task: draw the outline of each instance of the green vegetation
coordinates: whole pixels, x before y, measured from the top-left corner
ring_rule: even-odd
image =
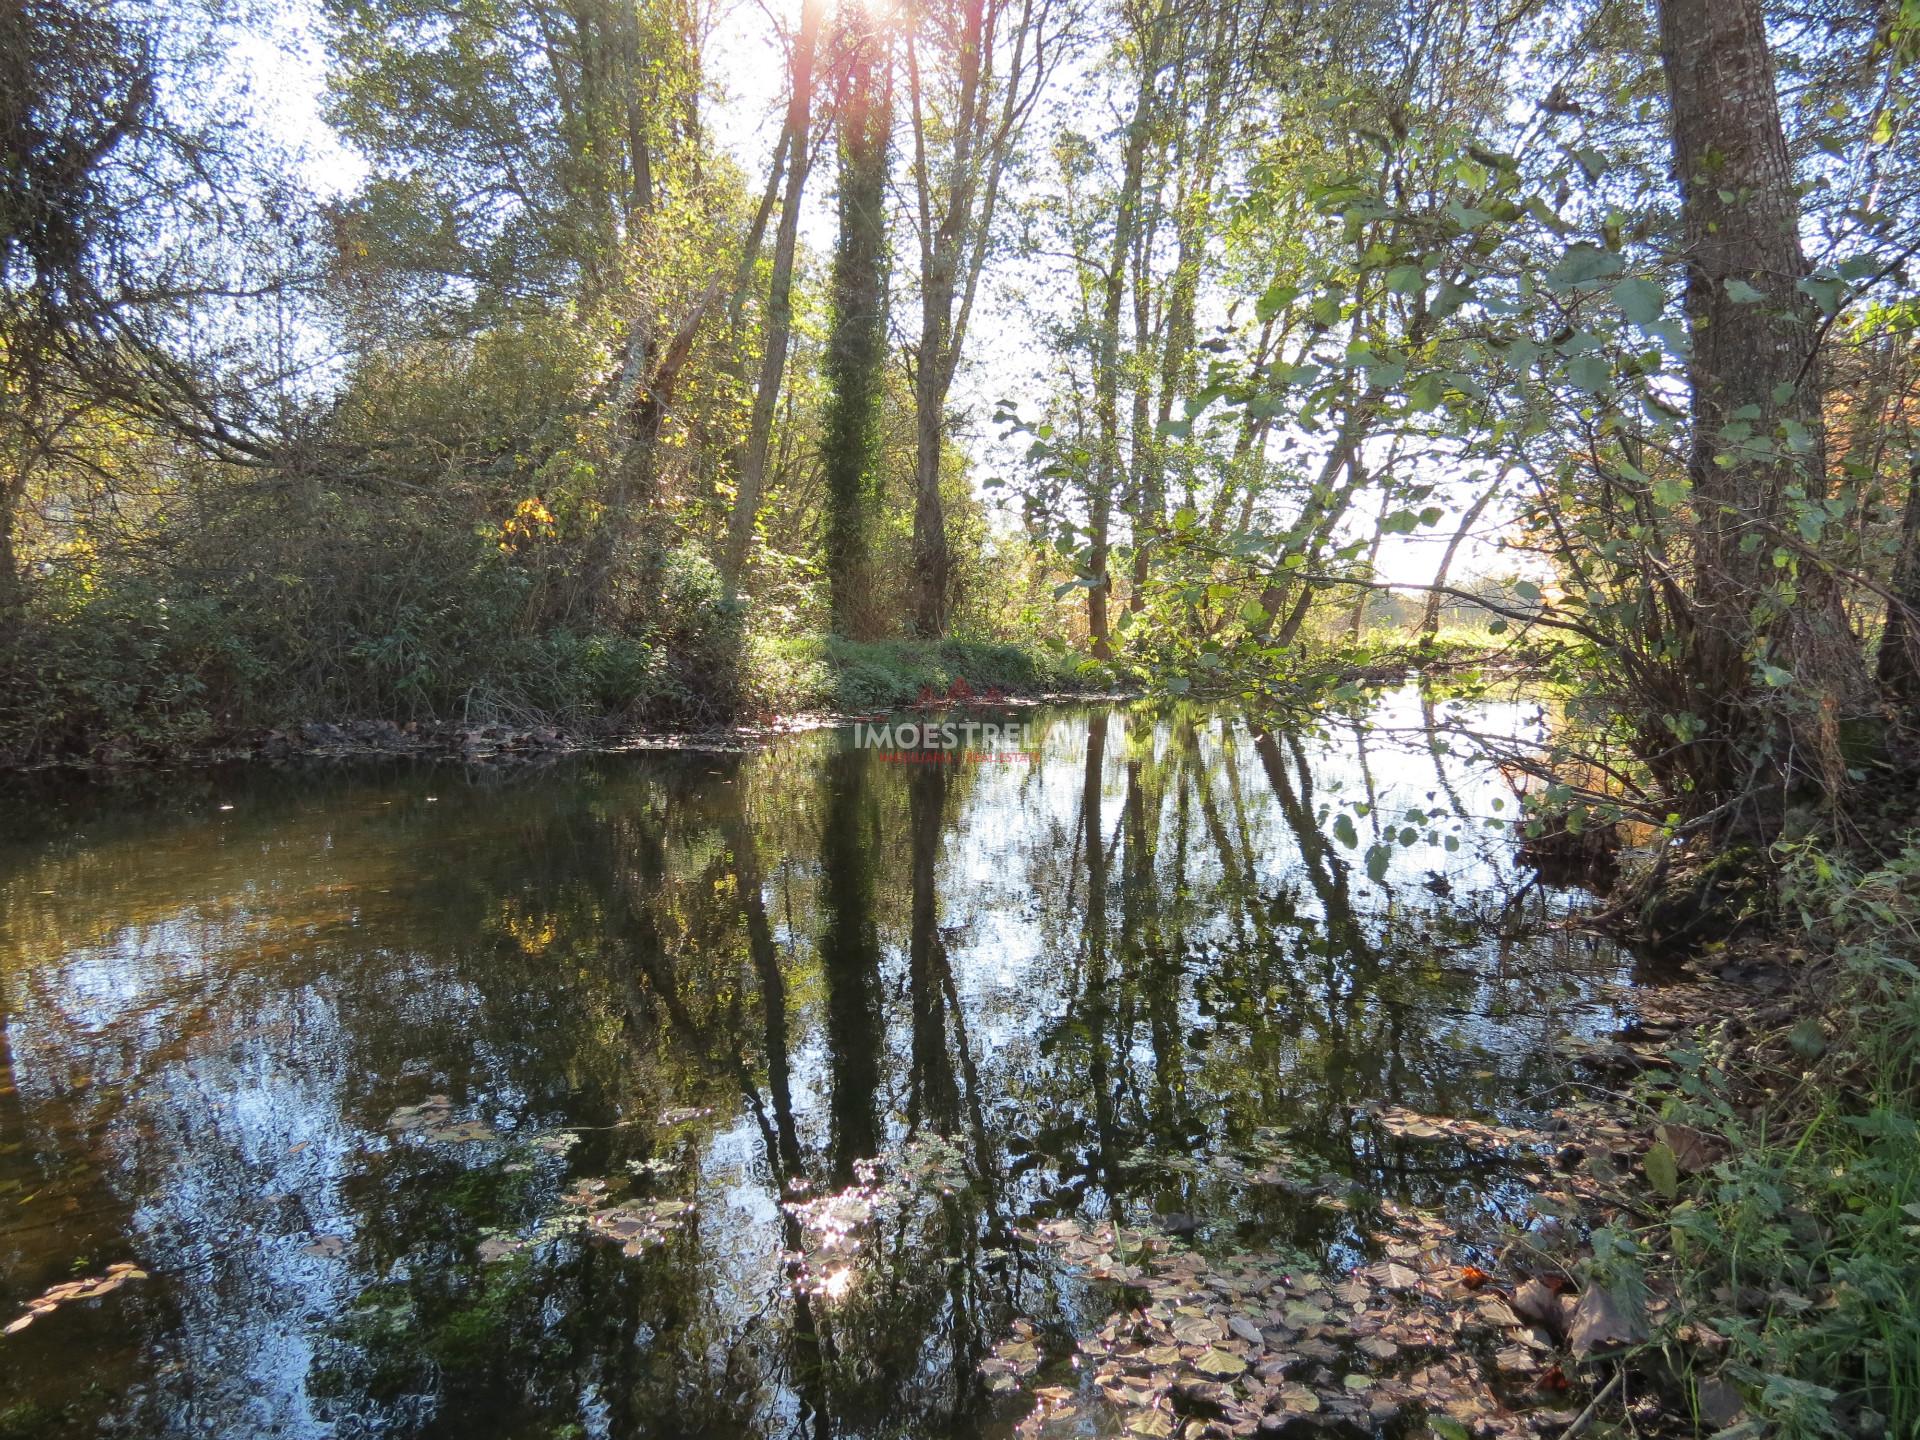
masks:
[[[1077,657],[1066,651],[1049,651],[1001,643],[951,640],[935,643],[913,641],[857,642],[831,636],[757,642],[750,663],[757,684],[751,700],[756,709],[784,713],[823,710],[846,713],[899,708],[930,695],[942,697],[968,693],[1028,697],[1073,691],[1084,684]]]
[[[1793,953],[1827,1018],[1790,1027],[1797,1081],[1718,1052],[1700,1057],[1684,1113],[1733,1149],[1670,1222],[1681,1291],[1702,1311],[1726,1288],[1729,1363],[1770,1419],[1812,1434],[1850,1405],[1914,1424],[1913,1303],[1890,1279],[1913,1258],[1909,849],[1920,768],[1920,11],[1903,2],[1696,0],[1542,6],[1478,0],[1274,7],[1233,0],[990,0],[769,7],[781,73],[754,97],[785,114],[770,153],[728,147],[715,107],[741,38],[682,0],[321,0],[311,16],[324,138],[269,124],[238,68],[262,21],[211,0],[28,0],[0,12],[0,765],[163,756],[310,719],[699,729],[803,709],[873,710],[962,689],[1036,692],[1077,684],[1243,701],[1257,720],[1353,705],[1409,669],[1533,666],[1553,685],[1548,743],[1451,735],[1423,696],[1429,743],[1476,745],[1516,780],[1530,855],[1584,861],[1634,847],[1608,917],[1663,945],[1765,935],[1769,896],[1804,923]],[[1378,883],[1398,850],[1437,842],[1436,813],[1415,807],[1388,827],[1353,792],[1303,802]],[[323,177],[299,146],[322,138],[351,160]],[[809,205],[835,224],[829,255],[803,242]]]
[[[1920,847],[1910,844],[1866,874],[1809,847],[1793,853],[1779,897],[1788,911],[1777,954],[1794,969],[1794,999],[1749,1022],[1707,1028],[1702,1046],[1683,1048],[1681,1081],[1663,1100],[1664,1118],[1709,1137],[1710,1154],[1648,1157],[1649,1183],[1671,1210],[1650,1244],[1669,1253],[1668,1276],[1679,1288],[1680,1322],[1700,1324],[1724,1352],[1722,1371],[1786,1437],[1920,1432],[1920,1266],[1920,982]]]

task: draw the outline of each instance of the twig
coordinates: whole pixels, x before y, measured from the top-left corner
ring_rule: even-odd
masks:
[[[1614,1377],[1601,1390],[1562,1434],[1561,1440],[1573,1440],[1582,1433],[1593,1420],[1599,1408],[1621,1384],[1623,1371],[1616,1370]]]

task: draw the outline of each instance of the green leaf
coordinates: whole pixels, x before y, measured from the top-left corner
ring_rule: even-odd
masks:
[[[1443,375],[1433,372],[1428,372],[1418,376],[1408,390],[1408,403],[1415,412],[1429,412],[1438,408],[1444,401],[1447,387]]]
[[[1297,286],[1276,282],[1259,297],[1255,307],[1257,317],[1263,324],[1276,316],[1296,299],[1301,292]]]
[[[1579,242],[1570,247],[1547,273],[1546,282],[1549,288],[1559,291],[1594,282],[1618,273],[1622,267],[1620,257],[1588,242]]]
[[[1577,389],[1590,393],[1598,393],[1608,388],[1612,380],[1612,369],[1605,359],[1596,355],[1586,354],[1575,357],[1567,366],[1568,381]]]
[[[1449,281],[1442,284],[1430,305],[1431,312],[1436,319],[1446,319],[1475,298],[1470,289]]]
[[[1390,846],[1383,844],[1376,844],[1367,849],[1365,861],[1368,877],[1376,884],[1384,881],[1391,855]]]
[[[1426,274],[1420,266],[1413,264],[1403,264],[1394,267],[1388,271],[1386,278],[1387,289],[1393,294],[1416,295],[1423,293],[1426,283]]]
[[[1762,302],[1766,296],[1746,281],[1737,278],[1729,277],[1722,283],[1729,298],[1737,304],[1750,304]]]
[[[1686,502],[1691,492],[1690,477],[1683,475],[1667,475],[1654,479],[1651,488],[1651,494],[1656,503],[1664,508],[1674,508]]]
[[[1671,1200],[1677,1195],[1679,1179],[1677,1161],[1674,1151],[1665,1141],[1654,1144],[1648,1151],[1644,1160],[1645,1169],[1650,1183],[1663,1196]]]
[[[1344,812],[1336,817],[1333,827],[1336,838],[1349,849],[1358,847],[1358,834],[1352,817]]]
[[[1847,286],[1840,279],[1829,276],[1813,276],[1798,282],[1797,289],[1814,299],[1824,314],[1831,315],[1836,314],[1845,297]]]
[[[1664,311],[1667,299],[1664,289],[1656,282],[1643,278],[1629,278],[1614,286],[1610,293],[1611,300],[1633,324],[1643,326],[1658,320]]]

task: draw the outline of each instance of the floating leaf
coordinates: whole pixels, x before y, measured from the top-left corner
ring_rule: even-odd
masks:
[[[1232,1378],[1245,1372],[1248,1364],[1241,1356],[1214,1346],[1208,1350],[1195,1361],[1195,1368],[1204,1374],[1220,1378]]]

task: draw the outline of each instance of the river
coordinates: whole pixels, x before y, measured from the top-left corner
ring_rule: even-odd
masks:
[[[393,763],[213,770],[139,783],[11,786],[0,848],[0,1322],[31,1320],[0,1340],[0,1435],[971,1436],[1003,1432],[1020,1410],[979,1368],[1017,1321],[1060,1350],[1112,1308],[1100,1285],[1020,1238],[1058,1217],[1148,1226],[1206,1251],[1259,1246],[1337,1269],[1365,1256],[1364,1211],[1386,1201],[1429,1208],[1465,1229],[1495,1222],[1518,1182],[1487,1157],[1383,1134],[1368,1107],[1524,1121],[1565,1071],[1557,1041],[1611,1025],[1632,958],[1559,922],[1589,897],[1546,886],[1514,856],[1512,795],[1493,767],[1435,745],[1434,709],[1411,691],[1386,696],[1365,724],[1266,734],[1222,710],[1115,706],[1018,712],[993,751],[934,765],[823,730],[748,751],[663,750],[576,757],[509,770]],[[1524,729],[1534,706],[1483,702],[1475,727]]]

